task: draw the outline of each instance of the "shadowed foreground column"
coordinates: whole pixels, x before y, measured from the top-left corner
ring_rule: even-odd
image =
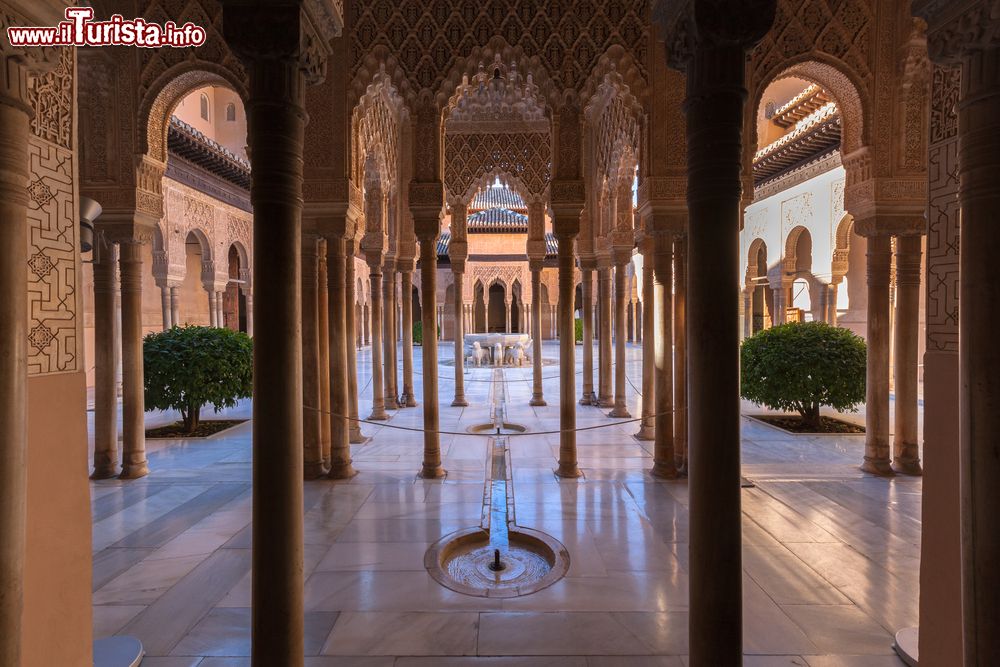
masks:
[[[672,237],[670,232],[657,230],[657,222],[654,215],[653,226],[654,257],[655,345],[655,375],[654,382],[655,408],[654,453],[651,474],[656,477],[671,479],[677,476],[673,437],[674,426],[672,317],[673,313],[672,296]]]
[[[564,334],[559,338],[560,360],[560,439],[558,467],[556,473],[559,477],[570,478],[582,476],[577,461],[576,434],[575,359],[575,336],[564,333],[574,331],[573,315],[574,311],[574,277],[575,261],[574,250],[576,234],[557,233],[558,247],[558,279],[559,291],[558,310],[559,330]]]
[[[327,239],[328,255],[330,329],[330,367],[331,401],[331,444],[329,478],[334,479],[346,479],[355,475],[351,460],[348,421],[348,393],[347,348],[350,344],[347,336],[345,242],[344,237],[332,237]]]
[[[742,627],[742,540],[740,482],[739,240],[743,146],[742,140],[747,92],[744,84],[747,51],[769,30],[775,15],[776,0],[693,0],[686,29],[692,37],[686,64],[686,96],[685,101],[688,177],[688,260],[687,285],[688,375],[698,380],[688,385],[690,534],[689,657],[690,667],[735,667],[743,664]]]
[[[317,250],[317,304],[318,332],[317,337],[319,349],[318,366],[319,391],[320,447],[324,468],[328,469],[330,464],[331,430],[331,417],[329,408],[331,404],[330,387],[330,374],[328,370],[330,366],[329,313],[328,265],[327,261],[328,249],[326,240],[320,237]]]
[[[308,14],[314,9],[334,10],[323,0],[306,3],[248,3],[241,0],[226,0],[223,4],[223,25],[226,41],[242,59],[250,81],[246,104],[251,162],[251,202],[254,214],[253,235],[255,286],[254,319],[253,486],[251,603],[251,653],[253,666],[300,665],[304,662],[303,557],[303,504],[302,375],[300,266],[302,219],[302,181],[306,83],[320,81],[325,71],[326,48],[336,27]]]
[[[302,236],[301,285],[301,318],[303,401],[303,431],[304,479],[317,479],[325,473],[321,437],[321,411],[330,409],[321,402],[321,392],[320,373],[329,373],[329,368],[320,367],[318,305],[318,239],[313,232],[304,232]]]
[[[674,289],[673,300],[674,310],[673,327],[674,349],[674,382],[673,403],[675,411],[674,416],[674,455],[679,475],[686,475],[688,466],[687,355],[686,303],[687,285],[687,249],[686,234],[676,234],[674,241]]]

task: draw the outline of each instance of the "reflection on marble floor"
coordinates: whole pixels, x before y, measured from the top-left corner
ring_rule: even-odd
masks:
[[[544,531],[565,544],[572,559],[568,575],[548,589],[520,598],[500,600],[464,596],[437,585],[423,569],[423,551],[443,534],[478,523],[481,510],[486,439],[468,434],[441,437],[447,475],[445,482],[417,480],[422,445],[421,434],[365,425],[372,442],[352,448],[359,475],[348,482],[313,481],[305,483],[305,642],[308,666],[534,665],[569,666],[682,666],[687,652],[688,519],[686,482],[657,482],[648,477],[652,444],[632,439],[635,423],[579,433],[579,457],[586,479],[560,482],[551,473],[558,450],[557,436],[539,435],[511,438],[517,523]],[[788,436],[761,423],[743,420],[743,472],[757,487],[743,489],[745,664],[871,667],[902,665],[891,651],[892,632],[916,624],[920,525],[920,478],[878,479],[859,472],[863,436]],[[150,445],[150,476],[142,480],[93,482],[95,636],[119,633],[138,636],[148,649],[144,667],[232,667],[249,665],[250,545],[250,423],[204,441],[163,441]],[[531,368],[507,369],[509,418],[537,432],[558,428],[558,366],[545,368],[547,407],[529,407]],[[468,369],[465,386],[470,408],[450,408],[453,367],[441,366],[441,429],[455,432],[489,420],[490,369]],[[359,354],[362,414],[370,403],[368,349]],[[602,409],[578,407],[578,426],[613,423]],[[394,411],[388,425],[420,426],[420,407]],[[640,387],[640,350],[629,348],[627,375]],[[640,415],[641,399],[630,386],[629,410]],[[420,351],[415,356],[418,402],[420,397]],[[545,357],[557,359],[557,346],[546,344]],[[442,359],[450,353],[450,343],[441,346]],[[246,403],[234,412],[249,415]]]

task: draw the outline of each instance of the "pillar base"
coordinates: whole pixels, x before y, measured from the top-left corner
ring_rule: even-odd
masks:
[[[582,472],[576,464],[564,464],[560,463],[558,467],[553,472],[557,477],[566,479],[579,478],[583,476]]]
[[[918,458],[897,458],[893,460],[891,467],[895,473],[909,475],[918,476],[922,476],[922,467]]]
[[[631,415],[627,409],[623,406],[615,406],[608,414],[609,417],[616,418],[631,418]]]
[[[881,460],[865,457],[864,461],[860,467],[862,471],[882,476],[892,476],[895,474],[888,460]]]
[[[579,401],[579,405],[593,405],[595,401],[595,398],[592,392],[585,392]]]
[[[379,412],[373,412],[367,417],[367,421],[384,421],[388,420],[388,414],[383,410]]]
[[[100,480],[114,478],[118,476],[119,474],[116,469],[117,466],[113,466],[108,468],[95,469],[88,478],[92,480]]]
[[[417,407],[417,403],[413,395],[409,393],[404,393],[400,398],[400,403],[401,407]]]
[[[647,426],[640,426],[639,430],[633,435],[637,440],[646,441],[651,441],[655,440],[655,427]]]
[[[118,475],[119,479],[136,479],[144,477],[149,474],[148,462],[144,461],[137,464],[124,464],[121,473]]]
[[[422,479],[441,479],[447,477],[447,471],[441,466],[428,466],[424,465],[418,475],[418,477]]]
[[[649,474],[653,477],[660,479],[676,479],[680,477],[680,475],[677,470],[676,466],[659,463],[654,463],[653,467],[650,469]]]
[[[547,403],[541,395],[533,395],[529,402],[529,406],[539,407],[540,406],[547,406]]]
[[[350,479],[357,475],[358,471],[354,469],[352,463],[346,463],[348,464],[339,465],[331,469],[326,476],[328,479],[339,480]]]
[[[352,444],[364,444],[369,442],[370,438],[364,435],[358,427],[353,427],[349,432],[349,442]]]
[[[614,401],[613,397],[600,397],[598,396],[594,404],[599,407],[605,408],[614,407]]]
[[[893,648],[902,661],[909,667],[916,667],[919,663],[918,643],[919,635],[919,629],[916,627],[901,629],[895,634]]]
[[[463,397],[455,397],[451,404],[452,407],[468,407],[469,405],[468,401]]]
[[[316,462],[318,463],[304,463],[304,479],[309,480],[314,480],[323,477],[326,473],[326,468],[322,463]]]

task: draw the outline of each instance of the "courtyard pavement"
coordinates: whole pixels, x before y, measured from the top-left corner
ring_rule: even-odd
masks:
[[[372,441],[351,448],[358,475],[347,482],[305,482],[305,641],[308,667],[350,666],[515,665],[633,667],[686,665],[688,592],[688,503],[686,482],[650,479],[652,443],[633,439],[637,424],[611,420],[598,408],[577,406],[578,426],[613,425],[577,434],[583,480],[559,482],[554,476],[559,436],[536,433],[558,429],[558,364],[544,366],[546,407],[529,407],[531,367],[506,370],[508,417],[537,434],[510,439],[517,523],[549,533],[567,547],[571,562],[566,578],[529,596],[501,600],[465,596],[438,585],[423,568],[424,551],[444,534],[480,523],[487,439],[463,433],[469,425],[490,422],[491,369],[466,369],[467,409],[451,408],[453,366],[440,365],[441,428],[461,435],[441,435],[447,477],[444,481],[417,480],[422,451],[422,434],[387,427],[421,427],[421,408],[394,410],[385,426],[363,425]],[[861,473],[864,436],[793,436],[744,417],[742,447],[743,475],[756,485],[743,490],[744,649],[748,666],[877,667],[902,665],[891,649],[893,632],[917,622],[921,481],[915,477],[878,478]],[[106,480],[92,483],[95,637],[121,633],[140,637],[147,650],[144,667],[233,667],[249,665],[251,472],[250,422],[209,439],[149,441],[150,476],[134,481]],[[628,349],[629,409],[636,418],[640,412],[640,348]],[[360,412],[365,417],[370,409],[370,355],[366,348],[359,355]],[[415,349],[415,391],[420,402],[420,347]],[[557,344],[545,344],[544,359],[557,360]],[[224,415],[250,416],[248,401]],[[150,425],[171,420],[173,414],[150,414]],[[438,358],[448,360],[454,347],[444,343]]]

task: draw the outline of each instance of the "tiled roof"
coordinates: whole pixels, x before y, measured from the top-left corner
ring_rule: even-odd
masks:
[[[450,242],[450,232],[442,232],[439,237],[437,244],[437,253],[439,257],[447,256]],[[558,241],[552,233],[546,233],[545,237],[546,245],[546,257],[556,257],[558,250]]]
[[[469,233],[526,233],[528,229],[528,216],[506,208],[490,208],[470,215],[467,219],[467,226]]]
[[[250,163],[243,157],[239,156],[175,116],[171,116],[168,132],[168,149],[171,154],[175,154],[240,187],[248,190],[250,186]]]
[[[515,191],[502,184],[493,184],[478,191],[469,207],[470,213],[493,208],[502,208],[524,213],[527,209],[525,202]]]

